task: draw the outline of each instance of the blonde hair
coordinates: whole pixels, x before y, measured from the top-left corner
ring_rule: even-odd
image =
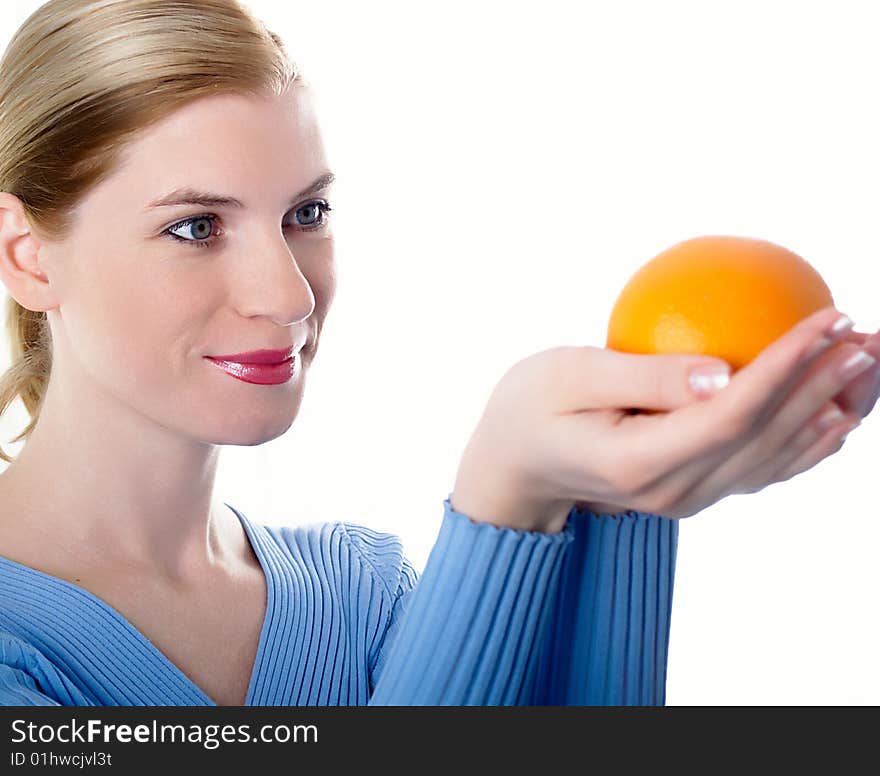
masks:
[[[17,30],[0,61],[0,190],[18,197],[34,233],[49,241],[61,241],[70,234],[77,204],[93,188],[112,173],[125,146],[135,135],[200,96],[228,93],[250,96],[282,95],[294,82],[307,85],[279,39],[238,0],[50,0],[34,12]],[[13,442],[28,438],[37,421],[52,365],[51,337],[46,312],[27,310],[10,297],[4,318],[11,341],[12,366],[0,378],[0,416],[19,395],[32,420]],[[0,458],[10,463],[12,459],[0,449]]]

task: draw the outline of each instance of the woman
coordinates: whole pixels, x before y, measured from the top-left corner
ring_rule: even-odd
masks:
[[[308,89],[278,39],[234,0],[195,0],[170,4],[150,0],[50,0],[21,26],[0,62],[0,277],[10,296],[7,320],[14,362],[0,385],[0,412],[19,396],[31,416],[21,453],[0,476],[0,702],[7,705],[663,704],[678,518],[689,515],[733,491],[756,490],[804,470],[840,447],[840,432],[871,411],[878,390],[874,371],[841,378],[834,367],[862,347],[879,351],[878,338],[841,330],[842,343],[806,360],[802,352],[839,316],[831,307],[800,323],[712,399],[687,391],[686,373],[713,360],[690,356],[640,357],[592,348],[559,348],[522,360],[503,377],[466,449],[437,540],[420,579],[395,536],[343,521],[296,527],[265,527],[213,496],[220,445],[255,445],[282,435],[295,419],[335,287],[329,196],[332,178]],[[825,434],[806,422],[836,403],[847,411]],[[665,409],[664,417],[634,416],[623,424],[621,406]],[[581,455],[573,441],[604,451],[604,459]],[[707,433],[707,411],[725,433]]]

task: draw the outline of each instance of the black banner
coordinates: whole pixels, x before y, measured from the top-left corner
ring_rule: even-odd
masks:
[[[678,769],[690,761],[713,773],[721,762],[776,766],[788,773],[794,756],[808,753],[815,763],[822,762],[821,749],[833,750],[834,772],[848,772],[846,763],[867,765],[877,758],[863,749],[872,738],[865,733],[874,711],[863,716],[839,709],[768,707],[319,707],[1,707],[0,718],[0,775],[49,768],[56,772],[111,771],[122,774],[156,773],[161,767],[171,776],[193,766],[221,768],[220,773],[260,773],[253,768],[314,766],[326,774],[333,764],[356,765],[367,772],[435,769],[474,772],[475,755],[491,758],[488,773],[509,772],[502,762],[520,766],[511,772],[556,769],[565,761],[583,772],[615,763],[614,771]],[[847,719],[834,726],[828,717],[847,714]]]
[[[554,755],[562,749],[583,747],[588,730],[591,750],[599,749],[606,732],[619,727],[621,736],[629,738],[635,717],[659,719],[663,709],[564,707],[226,707],[197,709],[182,707],[65,707],[57,708],[7,707],[0,709],[0,774],[23,772],[36,767],[88,771],[108,769],[126,774],[157,767],[176,767],[222,765],[223,769],[313,763],[325,766],[338,758],[340,762],[360,757],[366,765],[392,763],[403,749],[433,760],[437,754],[483,750],[540,752],[549,746]]]

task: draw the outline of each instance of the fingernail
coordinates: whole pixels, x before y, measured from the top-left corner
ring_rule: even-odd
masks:
[[[716,365],[705,365],[697,367],[691,371],[689,378],[690,386],[695,393],[702,395],[707,395],[712,394],[722,389],[728,385],[730,377],[730,371],[729,366],[718,364]]]
[[[817,421],[817,426],[820,431],[824,432],[828,430],[833,426],[843,420],[844,415],[839,408],[835,407],[828,409],[825,413],[821,415]]]
[[[847,315],[842,314],[829,329],[828,333],[832,335],[837,335],[850,329],[854,326],[854,322]]]
[[[860,350],[851,356],[840,366],[839,373],[842,378],[851,378],[863,372],[877,361],[865,351]]]

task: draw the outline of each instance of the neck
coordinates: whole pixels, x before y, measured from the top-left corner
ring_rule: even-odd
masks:
[[[46,546],[67,549],[81,564],[119,565],[178,583],[201,577],[225,564],[233,564],[241,548],[241,530],[233,513],[213,497],[219,446],[183,437],[108,395],[78,400],[76,391],[58,392],[50,379],[38,421],[16,460],[0,476],[4,511],[9,510],[10,528],[18,518],[30,537],[50,542]]]

